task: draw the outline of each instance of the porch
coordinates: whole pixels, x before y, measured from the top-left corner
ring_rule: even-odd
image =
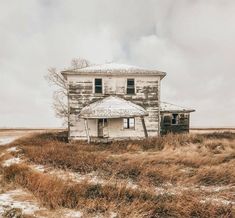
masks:
[[[123,99],[116,96],[110,96],[100,100],[99,100],[83,108],[78,116],[83,119],[86,133],[87,141],[104,141],[108,142],[114,139],[117,140],[148,137],[148,133],[146,127],[144,117],[148,115],[147,111],[143,108],[129,101]]]

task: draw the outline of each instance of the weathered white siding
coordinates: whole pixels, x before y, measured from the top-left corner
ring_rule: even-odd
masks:
[[[131,76],[116,76],[114,75],[110,76],[102,75],[96,76],[93,74],[88,75],[68,75],[67,79],[69,86],[69,104],[70,114],[69,118],[70,128],[69,139],[85,139],[86,135],[84,123],[84,120],[79,118],[79,111],[85,106],[95,101],[110,95],[116,95],[141,106],[147,110],[149,114],[145,119],[147,129],[149,136],[154,136],[158,135],[159,125],[159,116],[160,76],[147,76],[143,75]],[[112,119],[108,120],[108,133],[110,138],[129,137],[144,137],[144,133],[140,119],[141,118],[135,118],[135,130],[123,129],[123,119]],[[134,95],[127,95],[126,92],[127,78],[135,78],[136,94]],[[94,78],[102,78],[103,82],[103,94],[94,94]],[[97,120],[88,120],[90,135],[96,137],[97,135]]]

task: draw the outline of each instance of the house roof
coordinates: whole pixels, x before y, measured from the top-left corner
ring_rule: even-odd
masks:
[[[99,100],[83,108],[80,113],[80,117],[85,118],[115,118],[134,117],[144,116],[148,115],[147,111],[143,108],[142,107],[131,102],[123,99],[116,96],[110,96],[100,100]]]
[[[180,106],[165,102],[161,102],[160,105],[160,111],[164,113],[165,112],[194,112],[195,110],[193,109]]]
[[[72,70],[66,70],[61,72],[65,77],[65,79],[67,75],[86,74],[92,73],[106,75],[116,75],[137,75],[135,74],[144,75],[153,75],[160,76],[162,79],[166,74],[166,73],[161,71],[149,69],[142,68],[140,67],[123,64],[111,63],[107,63],[109,64],[105,64],[95,65],[83,68]]]

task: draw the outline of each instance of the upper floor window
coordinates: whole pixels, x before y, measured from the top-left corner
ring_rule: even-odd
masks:
[[[123,125],[124,129],[134,129],[135,127],[135,119],[133,118],[124,118],[123,121]]]
[[[102,93],[102,79],[98,78],[100,79],[96,78],[95,81],[95,85],[94,92],[97,93]]]
[[[133,79],[127,79],[127,94],[135,94],[135,80]]]

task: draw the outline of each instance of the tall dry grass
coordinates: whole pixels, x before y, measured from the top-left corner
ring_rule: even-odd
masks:
[[[78,184],[74,184],[43,174],[35,172],[26,166],[14,166],[4,169],[4,177],[6,181],[16,183],[31,191],[46,205],[52,208],[62,207],[75,208],[86,208],[88,213],[105,213],[109,211],[117,211],[123,217],[232,217],[233,209],[229,206],[223,206],[200,202],[201,197],[205,197],[203,193],[196,193],[192,191],[182,191],[176,195],[166,194],[158,195],[150,190],[168,183],[184,187],[191,186],[230,186],[235,185],[235,134],[230,132],[207,134],[187,134],[175,135],[171,134],[161,137],[138,141],[123,141],[104,144],[87,143],[82,141],[67,143],[66,133],[57,133],[53,132],[33,135],[15,141],[9,146],[17,146],[21,148],[21,152],[28,161],[38,164],[48,165],[56,168],[67,169],[84,174],[94,172],[104,179],[115,178],[120,181],[137,183],[140,188],[134,190],[118,185],[96,185],[83,182]],[[227,198],[232,197],[231,193],[226,193]]]
[[[235,184],[235,178],[234,164],[235,156],[235,133],[224,132],[224,133],[205,134],[201,135],[183,134],[176,135],[172,134],[157,138],[152,138],[140,141],[127,141],[115,142],[107,144],[88,144],[85,142],[66,143],[66,135],[58,133],[50,133],[40,134],[18,140],[11,145],[18,145],[22,148],[22,152],[29,160],[38,164],[43,164],[52,166],[56,168],[68,169],[85,174],[95,171],[100,176],[104,178],[115,177],[119,179],[129,179],[140,184],[154,186],[164,184],[165,182],[176,183],[191,183],[207,185]]]
[[[51,208],[56,208],[61,207],[82,209],[89,214],[105,213],[108,211],[117,211],[120,217],[203,217],[232,217],[232,210],[230,206],[216,206],[210,203],[201,203],[198,197],[186,192],[178,196],[165,194],[163,195],[155,195],[154,193],[130,189],[124,186],[99,185],[86,183],[72,184],[41,173],[36,172],[25,165],[13,165],[7,168],[4,168],[4,177],[7,182],[13,182],[26,188],[39,198],[44,205]]]

